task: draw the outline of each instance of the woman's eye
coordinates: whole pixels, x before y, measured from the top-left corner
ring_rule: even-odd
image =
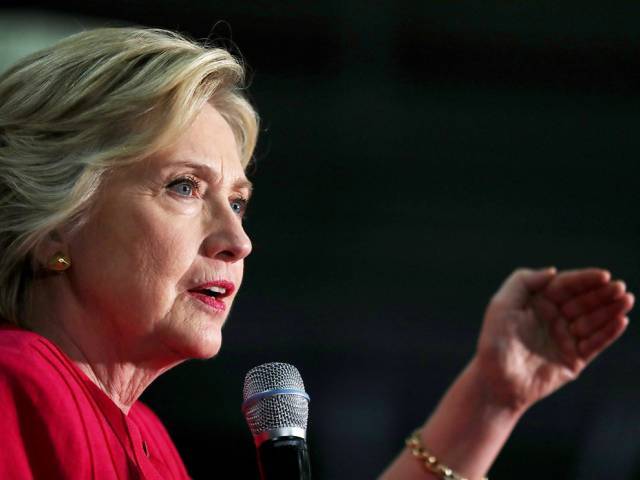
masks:
[[[186,197],[191,197],[195,196],[198,192],[199,182],[194,178],[180,178],[170,183],[167,188],[181,196]]]
[[[230,201],[230,205],[232,209],[237,215],[241,217],[244,216],[247,206],[248,202],[247,199],[243,198],[237,198]]]

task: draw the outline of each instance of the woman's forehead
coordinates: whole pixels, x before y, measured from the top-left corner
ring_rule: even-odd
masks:
[[[243,180],[247,182],[235,136],[232,130],[226,121],[216,109],[207,103],[187,129],[179,135],[171,144],[149,156],[145,161],[144,169],[161,169],[178,167],[187,168],[218,181],[222,180],[229,181]]]
[[[183,132],[169,148],[167,152],[173,156],[190,156],[202,161],[213,164],[218,163],[225,163],[227,169],[237,163],[242,168],[236,139],[230,126],[221,114],[211,104],[206,104],[188,128]]]

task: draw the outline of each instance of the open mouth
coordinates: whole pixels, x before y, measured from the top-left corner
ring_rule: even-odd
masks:
[[[200,293],[207,296],[214,298],[225,298],[228,294],[227,289],[223,287],[213,286],[212,287],[200,289],[193,291],[196,293]]]
[[[222,311],[226,309],[226,305],[223,299],[233,293],[235,287],[234,287],[233,283],[225,281],[216,281],[214,282],[208,282],[188,291],[190,295],[200,301],[217,311]]]

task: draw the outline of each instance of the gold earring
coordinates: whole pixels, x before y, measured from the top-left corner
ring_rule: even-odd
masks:
[[[48,269],[55,271],[63,271],[67,269],[71,266],[71,261],[68,256],[61,252],[57,252],[53,256],[48,263]]]

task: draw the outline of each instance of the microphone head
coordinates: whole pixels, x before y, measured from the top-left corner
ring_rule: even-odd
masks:
[[[254,367],[246,374],[243,391],[243,399],[242,410],[257,447],[266,440],[286,436],[305,438],[308,418],[308,409],[309,397],[306,393],[302,379],[298,371],[294,366],[285,363],[273,362]]]

